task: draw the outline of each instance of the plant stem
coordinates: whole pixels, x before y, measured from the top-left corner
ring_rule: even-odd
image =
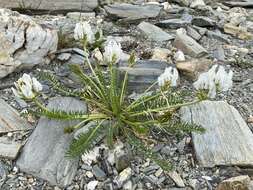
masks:
[[[41,109],[45,111],[49,111],[48,110],[42,103],[40,103],[38,99],[34,98],[33,100],[36,105]]]
[[[158,108],[154,109],[152,109],[145,111],[137,113],[132,114],[130,115],[131,117],[145,115],[148,113],[157,113],[163,111],[175,109],[177,109],[181,107],[188,106],[201,102],[201,100],[197,100],[197,101],[190,102],[188,103],[184,103],[171,106]]]

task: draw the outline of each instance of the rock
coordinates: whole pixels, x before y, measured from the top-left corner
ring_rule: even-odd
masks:
[[[208,71],[210,67],[213,63],[211,60],[203,58],[199,59],[192,59],[188,61],[181,62],[177,62],[176,65],[177,69],[192,80],[196,80],[198,78],[201,73],[206,72]]]
[[[17,161],[17,165],[21,171],[28,173],[48,181],[53,185],[64,187],[70,184],[76,173],[78,165],[78,159],[72,159],[66,158],[66,151],[68,150],[70,142],[73,140],[73,135],[68,135],[64,134],[64,127],[72,126],[77,124],[77,121],[64,121],[52,120],[42,117],[39,122],[32,134],[28,139],[28,141],[24,147],[20,157]],[[78,111],[85,112],[87,111],[87,107],[85,103],[72,98],[67,97],[65,98],[57,98],[51,99],[48,105],[48,109],[55,109],[67,111]]]
[[[0,79],[15,71],[22,69],[28,69],[36,65],[44,63],[48,63],[50,59],[50,55],[56,51],[58,42],[58,38],[57,31],[45,26],[38,25],[31,17],[14,12],[10,10],[4,9],[0,9]]]
[[[99,167],[97,166],[99,165],[95,165],[95,167],[94,165],[92,171],[95,176],[98,180],[102,180],[105,179],[106,175],[104,171]]]
[[[220,183],[217,189],[218,190],[230,190],[234,189],[239,190],[252,190],[249,188],[250,182],[251,180],[249,176],[245,175],[243,175],[241,176],[233,177],[225,180]]]
[[[162,61],[167,61],[168,58],[170,54],[171,56],[171,51],[169,49],[161,48],[156,48],[153,50],[153,54],[151,59],[153,60]]]
[[[86,13],[82,12],[70,12],[66,15],[67,17],[68,18],[79,21],[83,19],[86,19],[95,18],[96,15],[95,12],[84,12]]]
[[[188,7],[190,4],[189,0],[173,0],[171,1],[179,4],[179,5]]]
[[[168,20],[163,20],[158,22],[158,23],[155,24],[158,26],[164,28],[172,29],[176,29],[180,28],[185,27],[191,23],[191,22],[183,20],[184,19],[166,19]]]
[[[243,1],[227,1],[223,3],[226,5],[232,7],[239,7],[252,8],[253,6],[253,1],[251,0],[247,0]]]
[[[229,41],[228,36],[224,34],[219,31],[214,31],[216,32],[212,31],[209,31],[208,29],[207,33],[206,33],[209,38],[218,40],[222,42],[229,43]]]
[[[129,155],[130,154],[124,151],[119,151],[121,152],[115,152],[115,165],[118,172],[120,172],[127,168],[128,167],[129,167],[131,159],[131,156]]]
[[[185,185],[182,179],[179,174],[175,171],[171,171],[173,172],[168,172],[169,177],[176,183],[177,187],[183,188],[184,186],[185,188]]]
[[[90,181],[87,185],[87,190],[96,190],[96,188],[99,182],[97,181]]]
[[[184,53],[196,58],[202,57],[203,56],[207,54],[207,51],[198,43],[193,39],[186,34],[182,32],[178,31],[176,37],[176,38],[173,43],[175,47],[183,51]]]
[[[249,123],[253,123],[253,116],[252,116],[248,118],[247,122]]]
[[[203,102],[187,107],[182,108],[180,111],[182,121],[187,122],[194,123],[201,126],[207,130],[204,134],[199,134],[193,133],[192,136],[193,136],[192,140],[195,152],[196,157],[200,166],[207,167],[212,167],[222,165],[226,166],[235,165],[240,166],[253,165],[253,157],[252,153],[253,149],[253,135],[246,123],[241,116],[237,110],[232,106],[225,102],[221,101],[203,101]]]
[[[118,69],[120,72],[120,79],[118,80],[123,80],[124,75],[126,70],[127,72],[128,70],[129,78],[128,85],[128,89],[129,93],[134,91],[137,92],[143,92],[143,90],[145,90],[157,81],[157,78],[163,73],[164,73],[165,68],[169,67],[170,66],[167,62],[151,60],[138,60],[136,64],[135,64],[133,68],[128,67],[126,62],[121,62],[118,67]]]
[[[147,18],[153,18],[157,17],[162,9],[163,8],[158,5],[136,5],[124,3],[118,3],[114,4],[106,6],[105,7],[106,12],[110,15],[115,19],[116,18],[130,19],[135,20]]]
[[[167,33],[160,28],[147,22],[143,22],[138,25],[138,29],[146,36],[150,39],[157,42],[165,42],[173,39],[175,38],[171,35]]]
[[[7,178],[8,172],[6,167],[4,163],[2,162],[0,162],[0,189],[5,182]]]
[[[122,187],[124,183],[128,181],[131,177],[132,173],[132,169],[130,168],[126,168],[126,169],[122,171],[116,179],[116,181],[120,188],[121,187]]]
[[[191,3],[190,7],[193,8],[195,8],[199,6],[205,6],[205,2],[202,0],[195,0]]]
[[[197,16],[199,17],[194,17],[192,20],[192,24],[200,27],[210,27],[215,26],[216,22],[211,19],[207,17],[201,16]]]
[[[20,150],[22,145],[19,143],[13,142],[4,137],[0,137],[0,157],[5,158],[12,160],[16,159],[17,156]]]
[[[4,100],[0,99],[0,134],[5,133],[17,131],[29,130],[33,128],[32,127],[28,122],[21,118],[19,113],[13,108],[7,104]]]
[[[224,62],[225,60],[225,56],[226,58],[225,53],[225,52],[222,46],[223,45],[218,45],[218,47],[214,50],[213,54],[214,58],[218,60],[219,61],[220,61]]]
[[[233,25],[229,23],[228,23],[224,25],[224,32],[232,35],[233,36],[238,37],[238,38],[243,40],[252,39],[252,37],[253,37],[251,33],[247,31],[247,28],[243,27],[238,26],[240,27],[238,27]]]
[[[185,57],[184,53],[180,50],[179,50],[175,53],[174,58],[174,60],[177,62],[181,62],[185,61]]]
[[[197,41],[201,39],[202,36],[197,32],[194,28],[187,26],[187,34],[191,37]]]
[[[131,180],[127,181],[123,186],[123,190],[133,190],[134,188],[133,189],[133,184]]]
[[[14,0],[8,1],[4,0],[0,0],[0,7],[5,8],[18,9],[41,10],[56,11],[60,12],[65,11],[65,12],[69,11],[78,10],[86,11],[90,11],[94,9],[98,6],[98,0],[87,0],[83,2],[82,0],[72,0],[71,2],[67,0],[53,0],[55,1],[47,0],[42,0],[44,1],[38,0],[24,0],[26,1],[18,0]]]

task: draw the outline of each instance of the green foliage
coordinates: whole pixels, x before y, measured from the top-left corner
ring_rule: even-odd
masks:
[[[73,112],[69,113],[61,111],[41,109],[37,111],[37,115],[43,115],[53,119],[70,120],[82,120],[78,125],[65,128],[65,133],[70,133],[86,125],[83,125],[90,121],[95,121],[98,123],[96,127],[89,129],[87,133],[80,135],[78,139],[74,140],[70,146],[68,153],[68,157],[76,157],[85,153],[93,147],[96,140],[100,135],[105,135],[106,141],[109,147],[112,148],[115,139],[119,137],[125,137],[130,144],[146,157],[151,159],[158,163],[163,169],[167,170],[171,169],[171,165],[166,161],[159,157],[148,148],[145,144],[148,140],[147,136],[152,128],[156,128],[167,134],[188,133],[194,131],[199,132],[203,132],[202,128],[198,126],[174,121],[173,116],[178,108],[193,102],[188,103],[183,100],[182,95],[171,89],[163,89],[150,93],[145,92],[144,95],[133,101],[127,100],[127,89],[128,73],[126,72],[123,82],[118,82],[118,71],[113,62],[109,64],[108,70],[104,71],[98,66],[93,67],[87,58],[85,63],[89,66],[91,73],[87,74],[82,70],[81,66],[75,65],[70,66],[71,71],[77,76],[83,86],[78,92],[74,92],[62,85],[53,75],[43,73],[42,77],[48,79],[53,88],[66,95],[78,97],[89,104],[95,112],[88,115]],[[135,59],[132,54],[128,62],[130,67],[134,66]],[[106,125],[101,124],[106,120],[110,123]]]
[[[165,134],[177,134],[188,133],[193,131],[198,132],[203,132],[202,128],[198,126],[181,122],[174,120],[177,109],[183,106],[190,105],[197,102],[185,102],[182,94],[172,89],[169,84],[165,87],[153,92],[150,91],[151,87],[146,90],[143,95],[135,100],[129,100],[127,97],[128,73],[125,72],[123,81],[118,81],[119,75],[116,63],[116,56],[112,57],[112,62],[108,63],[108,69],[100,68],[99,64],[91,64],[87,55],[84,65],[89,68],[90,72],[86,73],[80,65],[70,65],[70,69],[78,78],[82,87],[74,91],[61,84],[57,78],[51,74],[45,73],[41,73],[41,78],[48,81],[54,89],[63,95],[77,97],[87,103],[93,111],[88,114],[80,112],[69,112],[47,109],[35,99],[34,100],[39,108],[34,113],[41,116],[42,115],[52,119],[67,120],[79,120],[78,124],[74,126],[69,126],[64,129],[64,133],[71,133],[85,126],[89,122],[97,122],[96,126],[87,129],[87,133],[82,134],[72,142],[67,155],[72,158],[82,155],[91,149],[95,144],[99,137],[104,136],[109,147],[113,149],[114,140],[118,138],[125,138],[135,149],[146,157],[151,159],[157,163],[165,170],[171,169],[170,163],[161,158],[151,151],[147,145],[149,141],[155,142],[147,136],[154,127]],[[100,49],[104,42],[102,33],[99,32],[95,35],[96,39],[94,44],[89,44],[85,36],[82,42],[88,56],[88,51],[98,47]],[[132,52],[128,64],[129,67],[134,67],[136,58]]]

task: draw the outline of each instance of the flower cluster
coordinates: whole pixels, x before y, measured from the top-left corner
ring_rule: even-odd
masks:
[[[176,68],[172,67],[169,67],[165,69],[165,72],[158,77],[158,83],[160,87],[164,87],[165,86],[169,83],[170,86],[175,87],[176,87],[179,79],[179,74]]]
[[[232,79],[233,75],[233,73],[231,70],[227,72],[226,71],[224,67],[219,65],[214,65],[209,71],[201,74],[196,82],[193,84],[196,89],[199,90],[208,90],[208,95],[210,98],[214,98],[216,95],[218,90],[223,92],[227,91],[232,88],[233,83]]]
[[[122,47],[121,49],[121,44],[119,43],[115,40],[111,39],[106,42],[105,51],[103,55],[104,55],[104,57],[105,61],[111,63],[111,62],[115,62],[115,63],[119,62],[123,54]]]
[[[18,81],[14,83],[16,88],[12,88],[12,90],[15,96],[16,96],[23,99],[31,99],[35,98],[37,94],[41,91],[42,91],[42,85],[38,81],[37,79],[33,77],[33,79],[30,75],[26,74],[23,74],[23,75]]]
[[[74,31],[74,36],[75,40],[81,40],[85,38],[85,36],[88,43],[93,43],[95,39],[95,35],[89,23],[87,22],[80,22],[76,24]]]

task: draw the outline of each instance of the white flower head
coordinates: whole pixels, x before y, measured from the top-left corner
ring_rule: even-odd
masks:
[[[165,69],[165,72],[158,77],[158,83],[160,87],[161,87],[165,86],[167,82],[170,82],[170,84],[172,87],[176,87],[179,79],[179,74],[176,68],[172,67],[169,67]]]
[[[25,73],[18,81],[14,83],[16,88],[12,88],[14,95],[20,98],[33,99],[36,95],[38,93],[41,91],[42,91],[42,86],[38,81],[36,78],[31,78],[31,76]]]
[[[199,90],[209,90],[208,95],[210,98],[214,98],[216,95],[218,90],[223,92],[227,91],[231,89],[233,84],[232,78],[233,76],[233,72],[230,70],[228,73],[223,66],[215,65],[209,70],[210,71],[201,74],[196,82],[193,84],[196,89]]]
[[[113,59],[115,58],[116,63],[120,61],[122,57],[123,53],[121,46],[122,45],[115,40],[113,39],[110,40],[109,39],[106,43],[105,49],[104,56],[105,61],[110,62],[114,61]]]
[[[87,40],[89,43],[93,43],[95,38],[95,36],[90,25],[87,21],[83,22],[80,22],[76,24],[74,31],[74,36],[75,40],[82,40],[86,35]]]

